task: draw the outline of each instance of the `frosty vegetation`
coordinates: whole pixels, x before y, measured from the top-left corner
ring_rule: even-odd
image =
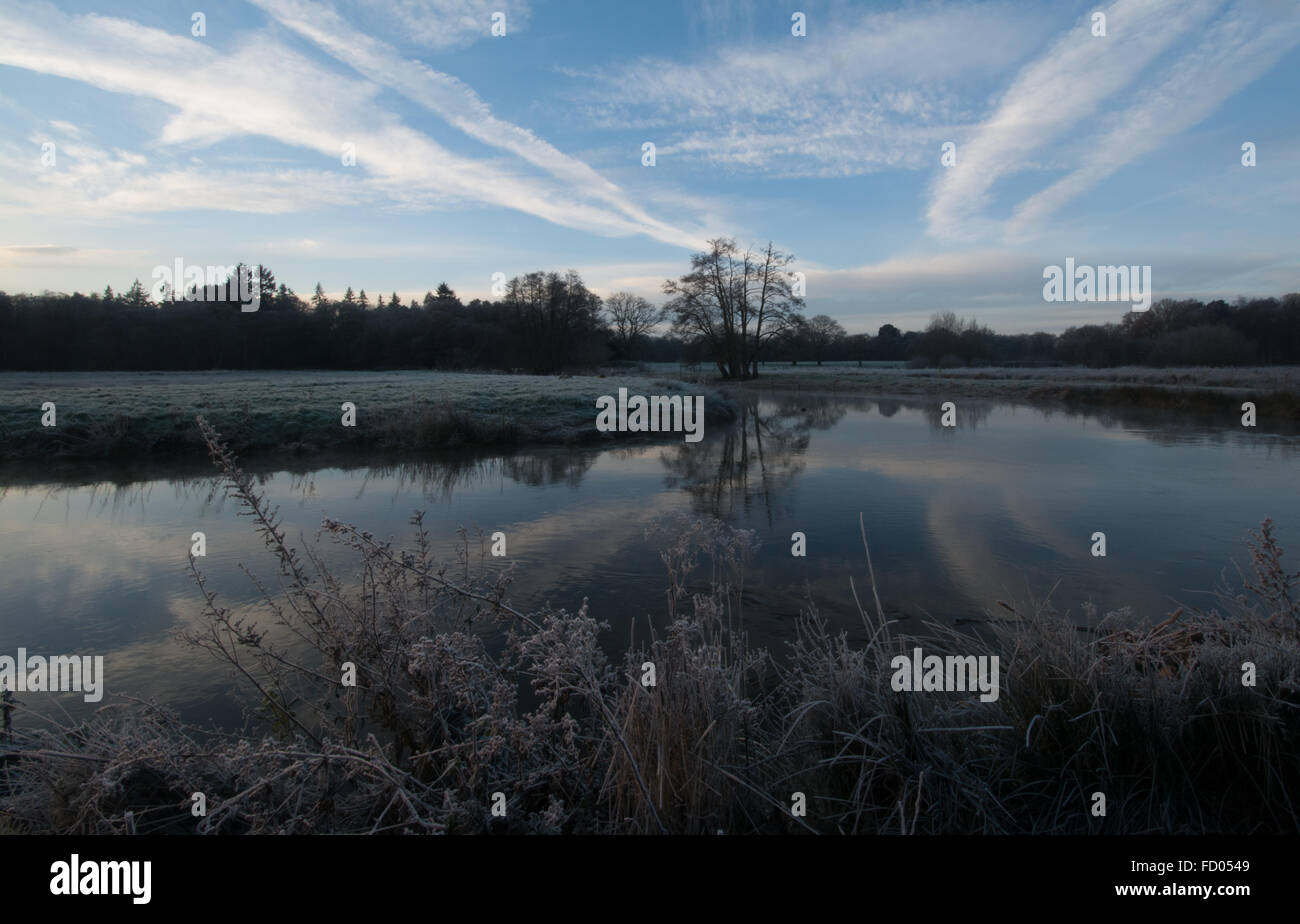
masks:
[[[940,382],[964,385],[983,382],[1020,384],[1091,384],[1104,387],[1130,385],[1152,387],[1227,389],[1247,389],[1300,393],[1300,367],[1290,366],[1254,367],[1224,367],[1194,366],[1159,368],[1136,366],[1097,368],[1061,366],[1022,367],[979,366],[944,369],[912,368],[876,364],[859,367],[851,362],[816,366],[771,363],[763,368],[764,374],[782,379],[799,378],[848,381],[875,384],[881,381],[904,383]],[[788,387],[789,382],[773,382],[771,388]]]
[[[664,630],[635,630],[621,657],[608,657],[611,621],[627,639],[627,613],[518,609],[508,601],[509,573],[487,569],[468,542],[454,561],[435,561],[419,514],[410,546],[402,549],[347,524],[326,520],[324,531],[356,553],[357,579],[330,573],[315,550],[291,548],[278,519],[211,425],[199,421],[215,461],[280,568],[280,588],[266,588],[265,622],[234,616],[191,561],[208,617],[191,641],[227,663],[254,703],[260,734],[238,736],[186,727],[164,708],[128,701],[105,707],[83,724],[20,734],[26,749],[0,775],[0,824],[12,831],[230,833],[989,833],[1300,832],[1300,573],[1288,573],[1268,521],[1251,541],[1252,568],[1207,611],[1178,610],[1156,625],[1137,623],[1127,611],[1091,616],[1084,632],[1043,604],[1021,610],[1003,603],[985,638],[931,625],[926,650],[1002,656],[1002,694],[995,703],[964,694],[901,695],[890,689],[890,659],[909,644],[881,614],[864,526],[864,580],[853,580],[866,642],[833,633],[811,603],[786,651],[770,652],[747,642],[742,595],[755,536],[713,520],[668,519],[647,534],[665,565]],[[1093,792],[1107,794],[1107,817],[1089,814]],[[357,686],[341,686],[339,664],[356,664]],[[806,794],[806,817],[789,811],[796,791]],[[505,818],[490,813],[495,791],[506,796]],[[193,793],[206,794],[207,815],[192,815]],[[286,631],[298,642],[287,648],[271,641]],[[643,685],[647,661],[655,665],[656,684]],[[1247,661],[1256,685],[1242,683]]]
[[[243,454],[285,452],[305,454],[361,448],[367,451],[513,447],[526,444],[572,444],[602,438],[594,426],[596,397],[620,385],[644,394],[685,394],[688,386],[669,377],[626,373],[569,377],[416,371],[372,372],[265,372],[79,373],[0,373],[0,434],[4,435],[0,457],[90,459],[178,456],[202,451],[204,443],[194,420],[202,414],[223,430],[240,434],[235,449]],[[690,386],[691,394],[705,394],[705,411],[711,420],[730,419],[734,406],[714,388]],[[56,404],[56,427],[41,426],[41,405],[48,401]],[[356,427],[341,427],[341,403],[356,404]]]
[[[1041,407],[1137,408],[1164,413],[1182,411],[1209,414],[1235,427],[1242,402],[1249,401],[1268,410],[1266,429],[1300,430],[1300,369],[1292,366],[1246,367],[1197,367],[1157,368],[1130,366],[1096,369],[1080,367],[958,367],[945,369],[888,367],[848,363],[819,365],[764,365],[762,378],[745,383],[745,387],[789,391],[847,392],[897,396],[922,395],[941,400],[1022,400]]]

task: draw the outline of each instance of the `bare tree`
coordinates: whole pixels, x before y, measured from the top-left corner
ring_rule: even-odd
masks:
[[[926,332],[945,331],[957,335],[963,334],[969,331],[980,331],[980,324],[976,318],[964,319],[951,310],[940,312],[932,314]]]
[[[827,351],[832,345],[846,337],[847,333],[839,322],[827,315],[821,314],[810,318],[804,326],[805,336],[818,366],[822,365],[823,359]]]
[[[587,289],[575,270],[562,275],[554,272],[533,272],[513,278],[508,285],[504,306],[512,322],[515,347],[521,365],[540,373],[553,373],[571,365],[593,365],[596,360],[596,341],[602,331],[600,315],[601,299]]]
[[[802,297],[794,294],[789,267],[794,257],[777,250],[771,242],[760,253],[740,249],[733,239],[719,238],[710,241],[710,250],[692,255],[692,270],[678,279],[665,281],[664,292],[672,297],[664,308],[673,318],[675,330],[689,339],[699,338],[709,345],[720,375],[730,380],[756,376],[758,363],[763,347],[792,323],[804,303]]]
[[[665,309],[654,306],[646,299],[631,292],[622,291],[611,294],[603,301],[613,332],[613,338],[620,356],[630,359],[638,340],[650,334],[654,327],[665,319]]]

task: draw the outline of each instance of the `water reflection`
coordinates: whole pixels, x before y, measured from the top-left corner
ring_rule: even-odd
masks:
[[[1297,449],[1297,437],[1285,428],[1279,432],[1239,426],[1239,414],[1228,401],[1223,414],[1209,415],[1205,411],[1098,405],[1026,404],[1005,401],[957,400],[954,427],[943,426],[943,398],[875,397],[838,394],[764,392],[736,395],[739,414],[731,425],[713,425],[702,444],[674,443],[660,455],[673,483],[702,499],[701,511],[721,515],[733,507],[721,499],[732,494],[740,508],[773,492],[764,490],[763,478],[797,476],[797,456],[808,448],[811,433],[833,429],[850,411],[891,419],[903,411],[918,412],[933,431],[974,430],[987,423],[995,408],[1025,413],[1043,421],[1073,420],[1141,437],[1159,445],[1215,444],[1275,450],[1288,459]],[[277,475],[289,477],[295,494],[309,497],[315,474],[326,469],[362,475],[362,491],[371,481],[418,493],[430,500],[448,500],[458,488],[505,479],[533,486],[565,485],[576,488],[601,455],[641,454],[643,445],[628,449],[600,447],[528,450],[503,455],[465,452],[383,456],[379,461],[352,453],[324,453],[310,456],[280,455],[245,459],[242,464],[264,484]],[[15,488],[38,486],[53,493],[69,487],[89,487],[88,504],[102,504],[98,511],[110,514],[126,505],[146,503],[159,484],[179,492],[212,491],[216,479],[206,457],[127,461],[0,462],[0,501]],[[691,456],[694,449],[702,449],[709,462]]]
[[[756,402],[742,405],[737,422],[720,437],[696,446],[685,444],[666,450],[659,456],[668,473],[664,485],[686,492],[695,511],[730,521],[741,513],[747,518],[759,504],[769,526],[777,515],[773,505],[789,504],[791,483],[804,469],[803,454],[808,447],[812,430],[830,428],[843,417],[848,408],[827,398],[810,398],[802,401]]]
[[[1075,613],[1085,599],[1106,608],[1129,605],[1145,616],[1163,616],[1175,599],[1194,603],[1243,552],[1242,537],[1266,516],[1275,518],[1283,546],[1298,547],[1300,505],[1294,488],[1296,437],[1242,429],[1235,415],[1225,421],[1124,409],[1096,412],[958,400],[956,428],[941,426],[941,399],[766,393],[746,399],[732,425],[711,427],[702,443],[619,443],[615,448],[545,449],[498,456],[451,454],[416,458],[245,460],[295,536],[309,542],[325,514],[404,543],[412,510],[423,509],[444,552],[451,552],[457,526],[506,531],[515,574],[512,603],[530,609],[547,602],[576,609],[585,597],[621,639],[630,624],[663,612],[663,567],[643,534],[658,515],[674,511],[714,516],[757,531],[763,543],[746,601],[746,622],[757,641],[779,647],[811,593],[831,621],[851,632],[859,626],[847,579],[866,587],[857,513],[865,515],[884,608],[905,619],[975,620],[1005,600],[1055,592],[1056,604]],[[174,637],[200,618],[199,599],[185,566],[192,531],[208,534],[204,571],[227,606],[252,607],[256,599],[240,564],[265,581],[276,576],[257,539],[203,459],[166,469],[140,465],[0,473],[0,653],[24,646],[33,651],[105,653],[110,691],[147,695],[180,706],[190,718],[234,721],[227,676]],[[1108,532],[1108,558],[1091,558],[1088,538],[1097,528]],[[790,555],[793,531],[807,534],[807,557]],[[326,559],[346,570],[350,561],[326,547]]]

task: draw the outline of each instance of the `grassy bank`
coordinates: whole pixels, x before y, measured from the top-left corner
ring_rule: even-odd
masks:
[[[603,643],[610,628],[589,610],[521,610],[509,602],[509,576],[466,553],[454,562],[434,561],[420,516],[409,548],[396,548],[348,524],[326,521],[326,532],[356,554],[356,579],[330,575],[312,552],[293,549],[249,476],[218,445],[216,460],[280,567],[284,590],[269,591],[265,625],[250,624],[226,609],[196,570],[208,618],[190,640],[230,665],[257,708],[260,732],[249,738],[186,728],[164,709],[126,703],[107,707],[83,725],[26,734],[27,749],[0,777],[0,821],[16,830],[53,832],[676,833],[975,833],[1300,832],[1300,574],[1287,573],[1268,523],[1256,537],[1240,592],[1220,594],[1213,610],[1175,612],[1159,625],[1138,625],[1124,612],[1094,615],[1086,632],[1044,607],[1008,611],[977,637],[934,626],[921,641],[928,653],[1001,657],[1000,696],[989,703],[970,693],[904,693],[892,689],[893,658],[918,642],[881,617],[868,553],[854,581],[866,642],[831,634],[811,602],[787,651],[771,652],[749,644],[741,602],[754,535],[711,520],[667,520],[646,536],[661,549],[667,592],[663,632],[638,628],[623,654],[611,659]],[[310,659],[272,646],[265,631],[272,622],[293,631],[314,655]],[[207,796],[207,816],[190,815],[194,792]],[[339,682],[346,662],[356,666],[356,686]],[[1094,793],[1106,794],[1106,815],[1093,815]],[[797,792],[806,799],[806,816],[790,812]],[[1249,662],[1255,684],[1242,683]]]
[[[0,373],[0,460],[140,459],[146,457],[207,456],[194,418],[203,414],[228,437],[232,448],[244,455],[274,453],[313,454],[352,450],[391,451],[577,444],[611,438],[595,430],[595,399],[625,386],[633,394],[704,394],[706,421],[724,421],[735,415],[732,405],[718,390],[655,376],[618,374],[566,377],[406,371],[392,372],[323,372],[77,373]],[[356,427],[341,426],[343,402],[356,404]],[[42,427],[42,405],[55,403],[57,427]]]
[[[895,396],[926,396],[941,400],[978,399],[1022,401],[1043,406],[1138,407],[1158,410],[1220,413],[1240,417],[1241,402],[1254,401],[1259,409],[1260,426],[1289,431],[1300,429],[1300,367],[1191,367],[1169,368],[1125,367],[1098,370],[1084,367],[1011,368],[979,367],[946,369],[858,367],[851,364],[789,366],[769,364],[760,368],[760,378],[731,386],[739,389],[867,393]]]

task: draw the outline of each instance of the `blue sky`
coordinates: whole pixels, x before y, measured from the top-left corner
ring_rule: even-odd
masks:
[[[630,288],[658,302],[663,279],[686,271],[690,253],[718,234],[756,245],[773,238],[807,275],[808,312],[836,315],[850,331],[921,327],[933,311],[952,310],[1003,331],[1060,330],[1072,324],[1119,320],[1126,304],[1044,302],[1043,267],[1061,263],[1151,265],[1155,296],[1231,297],[1300,291],[1300,4],[1292,0],[1121,0],[1114,2],[869,3],[765,2],[544,3],[539,0],[256,0],[252,2],[0,3],[0,288],[12,291],[121,289],[161,265],[263,261],[304,297],[316,285],[419,296],[445,279],[465,298],[488,297],[492,274],[576,268],[598,293]],[[1242,143],[1255,143],[1257,166],[1242,166]],[[791,35],[793,12],[806,15],[806,36]],[[1092,13],[1106,14],[1106,36],[1092,35]],[[941,165],[941,145],[956,144],[956,165]],[[195,9],[205,14],[206,36],[191,35]],[[505,36],[491,35],[493,13],[505,13]],[[641,164],[645,141],[656,144],[655,166]],[[342,164],[343,145],[355,144],[356,165]],[[54,143],[55,163],[41,163],[44,144]]]

